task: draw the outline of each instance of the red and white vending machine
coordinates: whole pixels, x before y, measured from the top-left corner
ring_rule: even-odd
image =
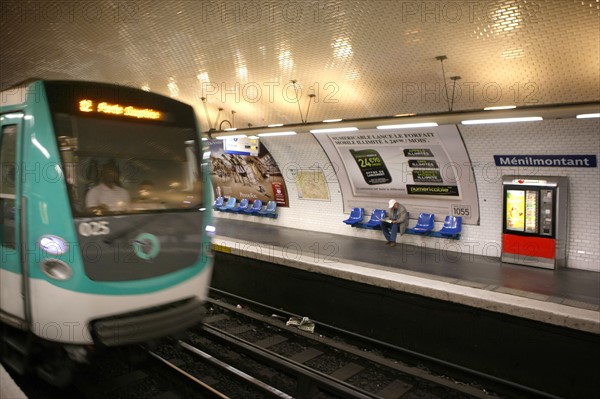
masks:
[[[530,176],[532,177],[503,176],[503,215],[502,258],[503,262],[553,269],[566,266],[568,179],[564,177]]]

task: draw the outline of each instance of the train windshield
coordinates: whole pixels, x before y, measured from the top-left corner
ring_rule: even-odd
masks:
[[[45,88],[72,208],[75,217],[101,216],[119,214],[196,210],[202,206],[202,184],[199,151],[199,140],[193,108],[170,98],[128,87],[86,82],[46,81]]]
[[[59,146],[74,216],[85,216],[148,212],[159,212],[197,208],[201,206],[202,195],[198,164],[196,132],[194,128],[188,128],[92,118],[84,118],[66,114],[58,114],[54,116]]]

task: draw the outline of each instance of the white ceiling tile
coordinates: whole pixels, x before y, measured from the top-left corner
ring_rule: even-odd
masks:
[[[510,104],[548,104],[600,100],[600,2],[596,0],[511,0],[466,2],[454,1],[339,0],[269,1],[117,1],[101,0],[93,2],[2,0],[0,34],[0,84],[3,89],[30,77],[95,80],[134,85],[178,98],[195,106],[205,129],[209,129],[200,97],[205,97],[213,124],[220,106],[221,118],[230,118],[234,110],[236,127],[300,122],[308,110],[309,94],[315,94],[307,120],[314,121],[332,118],[360,118],[407,113],[445,112],[450,102],[455,111]],[[446,87],[456,94],[452,103],[446,96]],[[291,80],[298,81],[299,105]],[[438,56],[448,56],[443,62],[445,77]],[[453,87],[452,76],[460,76]]]

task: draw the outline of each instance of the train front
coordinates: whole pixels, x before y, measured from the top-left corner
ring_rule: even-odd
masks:
[[[44,179],[28,189],[40,195],[31,195],[27,205],[28,236],[37,243],[43,258],[30,267],[31,321],[36,334],[46,339],[70,345],[97,344],[110,347],[139,343],[173,334],[198,323],[202,318],[212,270],[212,258],[210,236],[210,208],[206,188],[208,175],[194,112],[190,106],[165,97],[133,89],[109,85],[66,82],[45,82],[44,87],[58,160],[63,179]],[[53,152],[51,143],[47,143],[51,159]]]

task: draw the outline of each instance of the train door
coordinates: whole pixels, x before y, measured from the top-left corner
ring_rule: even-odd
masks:
[[[18,322],[26,319],[26,315],[23,291],[24,285],[21,257],[21,211],[21,173],[19,159],[23,114],[19,113],[1,114],[0,121],[0,286],[0,315],[9,322]]]

